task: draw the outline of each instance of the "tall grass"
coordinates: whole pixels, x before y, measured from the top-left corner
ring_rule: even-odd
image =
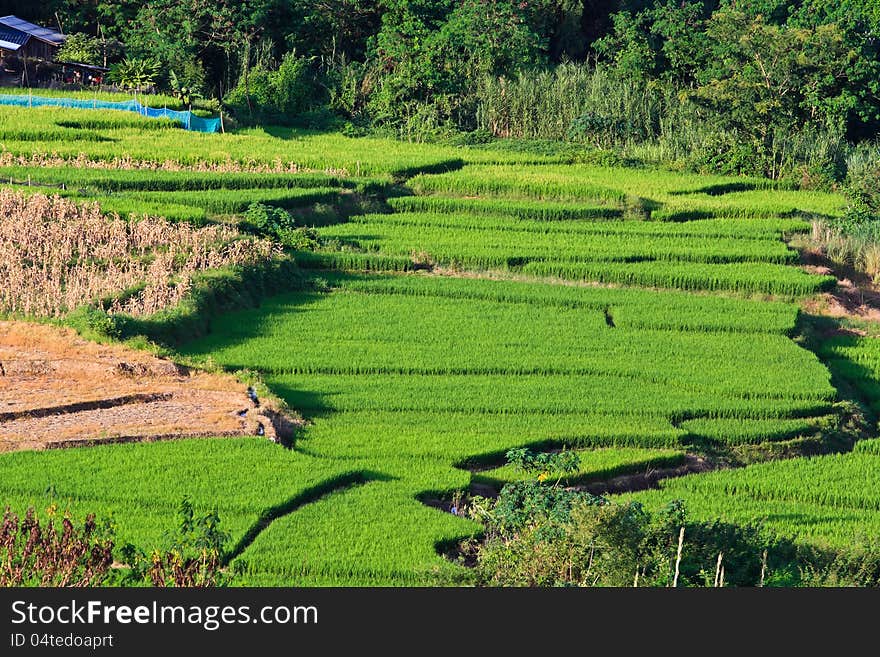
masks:
[[[539,69],[523,72],[513,78],[486,78],[478,90],[477,127],[499,137],[579,141],[603,149],[616,149],[624,156],[643,161],[684,167],[707,172],[743,175],[765,175],[773,179],[792,179],[811,187],[842,177],[844,159],[849,148],[841,130],[828,128],[781,132],[773,134],[769,148],[757,147],[729,131],[720,130],[701,115],[698,109],[689,99],[689,89],[681,89],[658,80],[636,80],[625,78],[610,68],[585,64],[566,63],[549,70]]]
[[[479,91],[478,126],[497,136],[534,139],[566,139],[576,120],[587,114],[608,122],[602,130],[597,130],[598,145],[609,145],[620,140],[642,141],[658,136],[664,116],[678,108],[679,103],[675,98],[657,87],[624,82],[603,67],[594,68],[581,64],[567,63],[553,69],[523,72],[513,79],[489,78],[484,81]]]

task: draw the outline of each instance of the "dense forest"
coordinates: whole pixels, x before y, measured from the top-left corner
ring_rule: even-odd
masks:
[[[351,134],[381,129],[415,141],[448,138],[477,142],[502,136],[589,144],[612,157],[657,162],[725,173],[765,175],[807,186],[826,186],[853,176],[868,180],[878,175],[874,141],[880,130],[880,0],[393,0],[153,0],[50,0],[22,9],[21,2],[0,1],[0,11],[63,28],[64,33],[82,35],[69,44],[81,61],[143,67],[159,86],[185,88],[195,97],[218,98],[241,124],[258,121],[320,127],[340,125]],[[863,201],[876,208],[869,189]]]

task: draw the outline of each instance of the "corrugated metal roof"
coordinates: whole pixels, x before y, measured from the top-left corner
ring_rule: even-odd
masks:
[[[0,25],[0,40],[18,47],[24,45],[31,36],[27,34],[7,27],[3,25]],[[14,48],[6,48],[10,50]]]
[[[19,44],[13,43],[0,39],[0,49],[5,50],[12,51],[16,51],[22,46]]]
[[[13,15],[0,17],[0,24],[17,31],[55,45],[62,45],[66,37],[59,32],[51,29],[42,27],[19,18]]]

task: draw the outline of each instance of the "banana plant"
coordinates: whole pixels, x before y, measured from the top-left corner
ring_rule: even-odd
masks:
[[[184,104],[185,104],[188,110],[191,110],[193,100],[197,98],[202,98],[202,95],[189,86],[184,84],[172,69],[169,76],[170,85],[174,96]]]

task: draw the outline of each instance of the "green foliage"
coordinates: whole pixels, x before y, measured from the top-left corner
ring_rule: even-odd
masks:
[[[556,525],[563,524],[570,520],[574,508],[580,504],[599,505],[606,503],[604,499],[585,492],[571,490],[533,480],[504,485],[495,503],[489,521],[490,527],[494,526],[503,534],[510,534],[524,529],[538,517],[546,519],[549,527],[543,528],[550,531],[539,532],[539,536],[543,537],[552,533]]]
[[[267,120],[278,123],[287,124],[299,115],[316,106],[319,94],[312,69],[312,61],[308,58],[298,56],[294,51],[285,54],[276,68],[272,68],[270,64],[259,64],[255,67],[244,71],[237,85],[224,98],[225,104],[240,118]]]
[[[153,586],[188,586],[203,587],[226,586],[230,577],[221,570],[221,556],[230,535],[220,529],[220,518],[215,508],[200,516],[196,516],[192,502],[188,496],[184,496],[178,508],[179,523],[175,531],[168,533],[163,542],[171,546],[165,551],[154,550],[149,554],[129,543],[120,548],[120,554],[129,571],[122,577],[125,584],[149,583]]]
[[[58,51],[55,56],[56,61],[61,62],[77,63],[94,65],[99,63],[100,53],[100,44],[97,39],[86,34],[77,33],[67,35],[63,45]]]
[[[155,58],[134,59],[128,58],[112,67],[108,76],[113,81],[126,89],[137,91],[147,90],[155,86],[162,67],[161,62]]]
[[[495,501],[478,498],[471,500],[466,512],[487,524],[487,535],[483,542],[471,545],[478,583],[493,586],[717,586],[716,558],[724,559],[724,584],[749,585],[772,583],[761,569],[769,565],[774,580],[786,583],[797,580],[796,563],[812,565],[808,554],[800,553],[789,541],[781,540],[753,525],[742,528],[718,522],[703,523],[692,520],[681,500],[674,500],[653,514],[636,501],[617,502],[545,483],[540,479],[507,484]],[[512,455],[521,461],[521,452]]]
[[[342,59],[333,64],[325,74],[325,80],[328,96],[328,107],[333,111],[344,117],[355,119],[363,119],[366,105],[368,100],[370,83],[369,77],[369,70],[365,64],[361,62]],[[345,128],[351,133],[349,136],[363,136],[367,131],[365,126],[348,123]]]
[[[847,160],[847,192],[851,200],[849,215],[856,215],[861,219],[875,218],[880,216],[880,149],[877,144],[863,144],[854,150]]]
[[[201,97],[201,94],[192,86],[180,79],[172,69],[169,73],[169,83],[173,94],[179,101],[190,109],[194,100]]]
[[[183,553],[190,551],[212,550],[219,553],[229,538],[229,534],[220,529],[220,520],[215,507],[202,516],[196,516],[191,499],[186,495],[182,500],[178,509],[179,525],[169,541],[172,549]]]
[[[563,450],[559,452],[541,452],[536,454],[525,448],[518,448],[513,450],[509,450],[506,455],[507,461],[516,468],[525,472],[543,474],[547,476],[558,475],[559,479],[567,475],[572,474],[578,470],[579,462],[579,457],[577,453],[569,450]]]
[[[103,309],[92,306],[82,306],[67,314],[65,322],[77,329],[84,336],[101,341],[121,337],[121,328],[113,316],[106,313]]]
[[[844,92],[845,71],[853,56],[839,28],[832,24],[811,29],[778,27],[735,11],[716,12],[708,24],[706,34],[714,45],[707,69],[699,74],[700,85],[693,94],[693,100],[708,110],[721,131],[730,131],[754,149],[749,159],[765,163],[762,173],[776,177],[777,157],[773,150],[775,134],[802,130],[809,126],[841,127],[852,104]]]
[[[429,9],[404,1],[389,3],[392,9],[382,16],[382,28],[376,37],[374,57],[379,60],[384,71],[368,106],[375,120],[381,123],[402,124],[405,134],[421,139],[426,131],[435,130],[448,122],[466,123],[473,114],[470,95],[482,76],[513,73],[534,60],[534,51],[538,41],[520,14],[515,3],[505,0],[476,1],[467,0],[455,5],[441,3]]]
[[[284,209],[258,202],[249,205],[244,217],[250,226],[261,233],[276,236],[282,232],[294,228],[294,221],[292,216]]]
[[[286,246],[298,251],[316,251],[319,246],[319,240],[317,232],[313,229],[306,227],[297,227],[291,214],[282,208],[257,202],[250,204],[244,215],[244,219],[248,227],[259,234],[273,237]]]

